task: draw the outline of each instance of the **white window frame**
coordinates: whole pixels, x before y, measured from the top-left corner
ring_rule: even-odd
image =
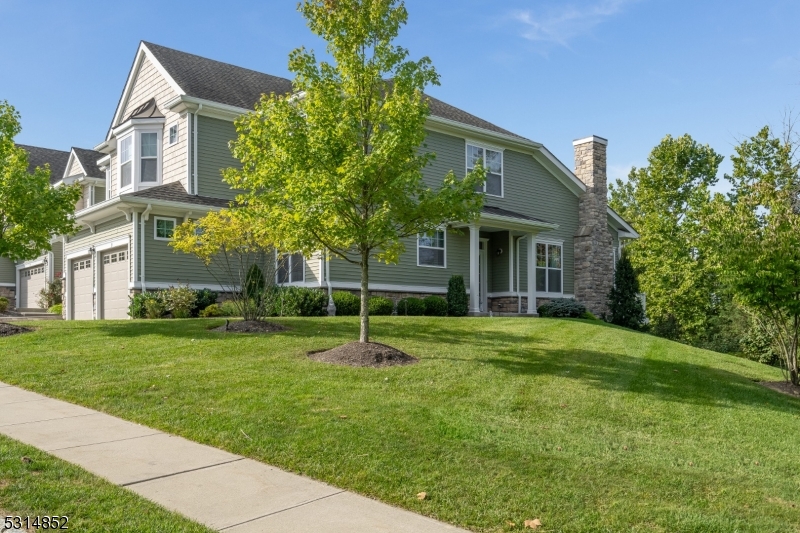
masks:
[[[465,145],[465,167],[468,174],[474,167],[470,165],[469,150],[470,146],[484,150],[484,165],[485,163],[485,154],[486,150],[497,152],[500,154],[500,163],[501,167],[500,171],[501,187],[501,194],[497,195],[491,194],[486,192],[486,184],[484,183],[482,192],[487,196],[499,198],[504,198],[504,187],[505,185],[504,170],[505,165],[504,160],[504,149],[478,142],[466,140]]]
[[[561,249],[561,265],[559,270],[561,274],[561,278],[560,282],[561,290],[556,292],[549,290],[549,270],[557,270],[549,266],[541,267],[534,265],[534,289],[536,289],[536,284],[538,277],[538,272],[541,268],[545,270],[545,291],[540,291],[536,290],[537,294],[556,295],[564,295],[564,246],[563,241],[555,240],[546,240],[540,239],[535,241],[534,245],[536,248],[540,244],[547,246],[559,246]],[[545,264],[549,264],[549,247],[546,250],[546,255]],[[538,250],[534,249],[534,259],[536,262]]]
[[[299,252],[287,253],[278,253],[276,250],[275,259],[275,283],[282,286],[300,284],[306,283],[305,282],[306,259]],[[296,255],[300,255],[302,263],[302,279],[298,281],[291,281],[292,267],[292,258]],[[281,257],[288,256],[290,262],[287,270],[289,278],[289,281],[284,282],[280,282],[278,277]]]
[[[424,246],[420,245],[420,239],[425,234],[418,234],[416,238],[417,248],[417,265],[418,267],[447,269],[447,233],[446,228],[437,228],[435,231],[443,233],[443,248],[428,246]],[[443,250],[444,264],[442,265],[434,265],[420,264],[420,248],[439,250]]]
[[[174,232],[177,227],[177,218],[155,216],[153,220],[154,220],[154,240],[163,241],[172,241],[174,238]],[[173,238],[158,237],[158,221],[171,221],[173,224]]]
[[[118,195],[160,185],[162,184],[163,176],[163,125],[146,125],[142,126],[135,126],[125,130],[125,134],[119,134],[118,147],[125,139],[132,138],[131,151],[131,173],[132,177],[131,184],[124,187],[122,185],[122,165],[121,150],[118,150],[117,159],[119,187]],[[156,133],[156,139],[157,154],[156,158],[157,164],[156,181],[148,182],[142,182],[141,177],[142,161],[141,150],[142,145],[141,138],[142,133]]]
[[[179,129],[178,124],[173,124],[168,130],[168,144],[171,146],[177,144],[179,141]],[[174,141],[173,138],[173,131],[174,133]]]

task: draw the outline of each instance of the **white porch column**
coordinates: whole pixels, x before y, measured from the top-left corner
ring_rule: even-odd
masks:
[[[535,238],[535,234],[531,233],[526,235],[527,244],[527,299],[528,303],[527,308],[527,314],[532,315],[537,315],[536,294],[536,259]]]
[[[469,281],[470,293],[470,304],[469,308],[471,313],[480,313],[479,276],[479,226],[475,225],[469,225],[470,235],[470,250],[469,254],[470,262],[470,277]]]

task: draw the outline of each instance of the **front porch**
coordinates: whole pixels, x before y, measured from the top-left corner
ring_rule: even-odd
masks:
[[[537,236],[542,232],[557,229],[558,225],[502,209],[485,206],[479,220],[474,224],[469,225],[469,316],[537,316],[537,284],[527,280],[536,280],[536,250]]]

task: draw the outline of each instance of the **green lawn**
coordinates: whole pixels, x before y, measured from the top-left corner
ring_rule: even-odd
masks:
[[[800,401],[766,389],[753,381],[782,379],[777,369],[592,322],[548,319],[455,319],[379,317],[372,319],[374,340],[392,345],[422,359],[417,365],[376,370],[337,367],[308,361],[306,351],[335,346],[357,338],[357,318],[282,319],[291,331],[266,335],[225,335],[205,330],[222,322],[199,320],[40,323],[36,333],[0,339],[0,379],[288,469],[476,531],[520,530],[524,519],[540,518],[547,532],[797,532],[800,527],[800,478],[796,464],[800,445]],[[419,491],[428,492],[429,500],[416,500]]]
[[[66,528],[73,531],[105,533],[112,532],[185,532],[210,533],[210,530],[146,500],[133,493],[98,478],[79,468],[31,447],[0,435],[0,516],[0,530],[4,527],[5,513],[22,517],[52,516],[67,517]]]

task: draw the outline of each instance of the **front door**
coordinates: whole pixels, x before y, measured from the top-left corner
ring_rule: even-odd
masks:
[[[479,304],[481,312],[488,312],[487,277],[488,262],[487,257],[488,239],[481,239],[479,246]]]

